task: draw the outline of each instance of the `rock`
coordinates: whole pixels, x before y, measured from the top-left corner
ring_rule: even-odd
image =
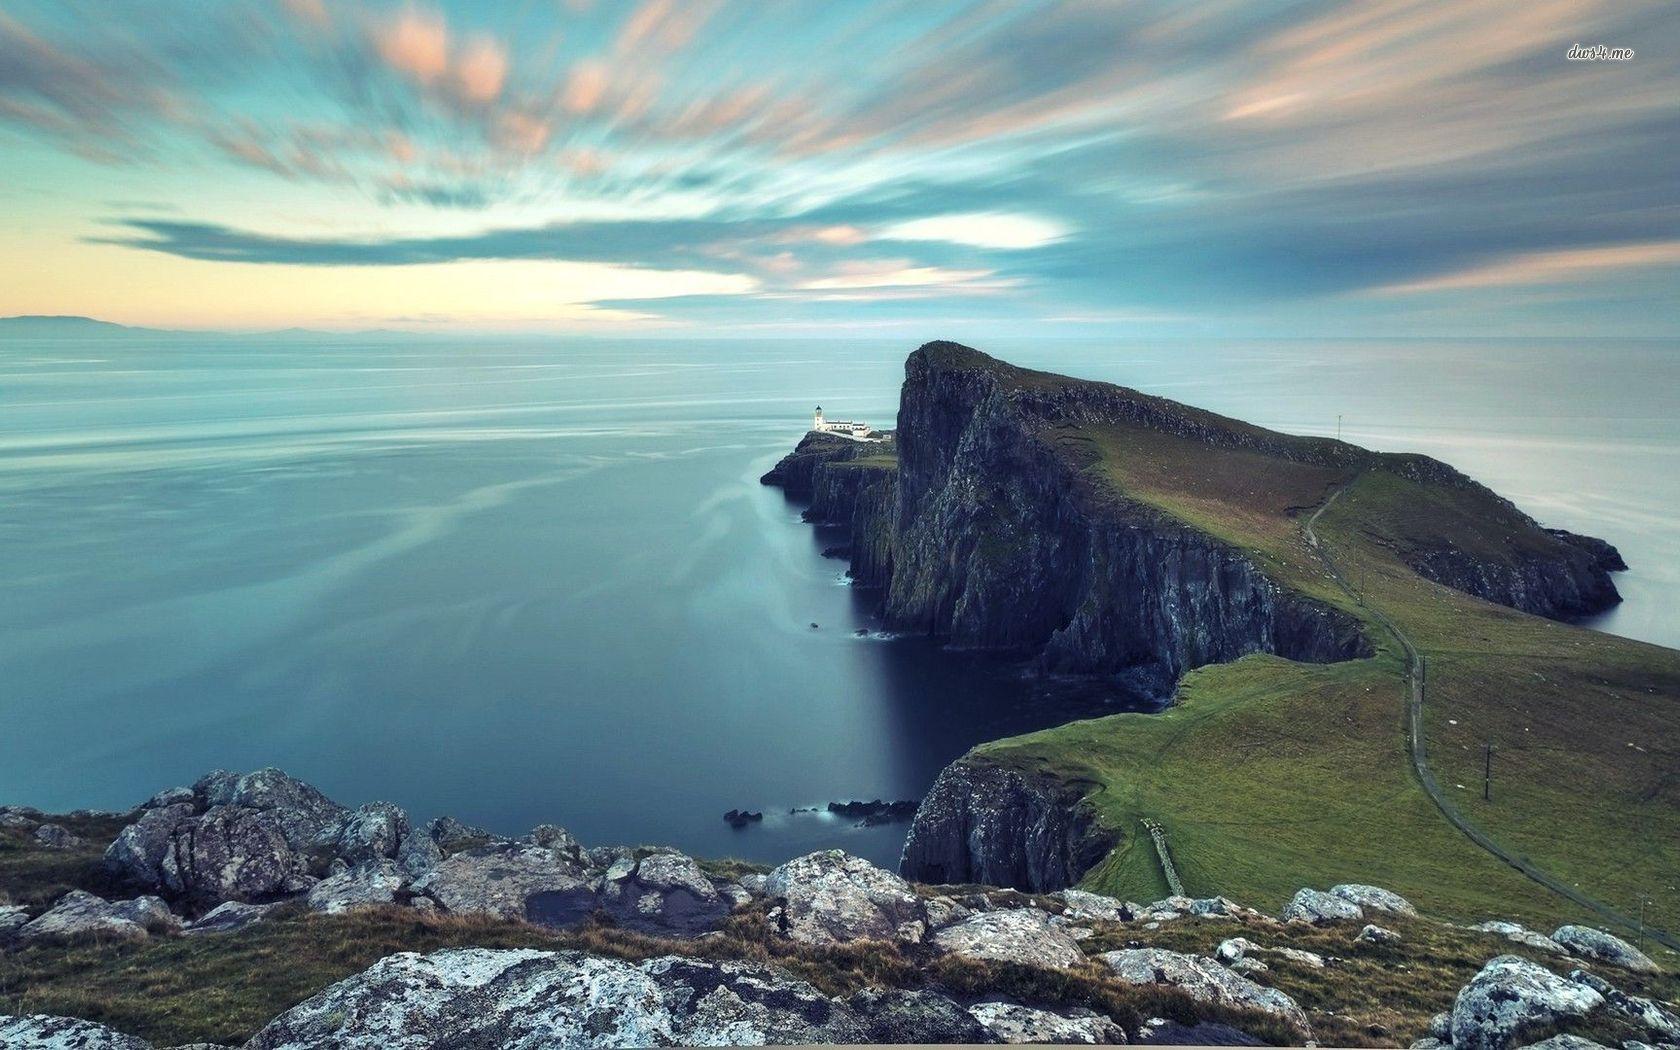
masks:
[[[1233,963],[1243,958],[1247,952],[1258,950],[1259,946],[1244,938],[1238,938],[1225,939],[1218,946],[1215,953],[1217,959],[1221,962],[1228,964]]]
[[[404,810],[390,802],[371,802],[346,814],[328,826],[316,837],[314,845],[317,852],[324,852],[329,857],[343,860],[347,865],[354,866],[395,857],[410,831],[409,820]]]
[[[920,882],[938,884],[975,883],[1010,887],[1031,892],[1046,892],[1069,887],[1113,849],[1120,837],[1099,823],[1093,810],[1083,802],[1084,789],[966,757],[945,768],[916,812],[900,859],[900,874]]]
[[[31,920],[28,911],[21,906],[9,905],[0,905],[0,945],[7,943]]]
[[[1451,1031],[1454,1050],[1501,1050],[1522,1044],[1524,1034],[1552,1027],[1567,1019],[1583,1017],[1604,1005],[1604,996],[1588,986],[1565,979],[1521,957],[1507,955],[1494,958],[1458,993],[1452,1010]]]
[[[399,845],[396,857],[399,865],[412,877],[420,877],[444,858],[444,853],[426,828],[411,828]]]
[[[1322,924],[1343,921],[1355,921],[1363,918],[1363,912],[1359,906],[1339,896],[1307,888],[1298,891],[1279,916],[1282,921],[1303,921],[1315,924]]]
[[[1070,888],[1057,891],[1053,896],[1061,900],[1065,906],[1064,913],[1068,918],[1078,920],[1096,920],[1116,922],[1130,921],[1139,909],[1136,905],[1121,901],[1115,898]]]
[[[1234,967],[1240,962],[1256,963],[1249,956],[1253,953],[1268,952],[1312,968],[1321,969],[1327,965],[1324,957],[1316,953],[1287,947],[1270,948],[1259,945],[1244,938],[1239,937],[1225,940],[1218,945],[1215,954],[1218,960]],[[1263,971],[1269,968],[1263,964],[1258,964],[1258,969]]]
[[[625,928],[652,935],[690,937],[716,928],[730,911],[733,903],[722,895],[692,858],[675,851],[653,853],[636,860],[623,860],[610,867],[602,878],[598,891],[601,909]]]
[[[584,864],[584,852],[579,842],[566,830],[554,824],[541,824],[532,829],[527,837],[535,845],[552,850],[579,864]]]
[[[1648,998],[1627,995],[1602,978],[1585,970],[1577,969],[1570,973],[1569,980],[1590,988],[1604,997],[1611,1012],[1629,1023],[1641,1028],[1657,1042],[1680,1044],[1680,1016],[1662,1004]]]
[[[1292,998],[1280,991],[1256,983],[1231,971],[1214,960],[1155,948],[1113,950],[1099,957],[1122,982],[1137,985],[1161,985],[1178,988],[1199,1001],[1261,1011],[1279,1017],[1304,1030],[1308,1028],[1305,1014]]]
[[[1124,1030],[1109,1018],[1088,1009],[1076,1007],[1065,1012],[1058,1012],[999,1001],[988,1001],[972,1004],[968,1011],[1006,1044],[1059,1044],[1102,1045],[1123,1044],[1127,1042]]]
[[[192,804],[195,800],[195,792],[191,787],[180,786],[161,790],[139,806],[142,810],[159,808],[179,804]]]
[[[933,930],[945,927],[965,919],[972,913],[971,909],[949,896],[941,895],[924,901],[927,928]]]
[[[1449,1045],[1451,1040],[1451,1026],[1452,1014],[1446,1010],[1435,1014],[1430,1019],[1428,1032],[1430,1036]]]
[[[45,823],[37,827],[33,836],[36,843],[50,849],[64,850],[76,848],[85,844],[85,839],[75,835],[60,825],[52,823]]]
[[[973,915],[934,934],[931,940],[940,949],[968,958],[1053,968],[1067,968],[1083,963],[1085,956],[1072,936],[1043,912],[1031,907],[985,912]]]
[[[1478,931],[1498,934],[1505,937],[1509,941],[1560,955],[1569,955],[1568,950],[1549,937],[1511,922],[1499,921],[1488,921],[1469,928]]]
[[[896,939],[920,940],[926,915],[920,900],[903,879],[839,850],[826,850],[799,857],[774,869],[765,880],[765,894],[783,901],[782,932],[791,939],[811,944],[840,943],[861,939],[891,940]]]
[[[276,824],[293,850],[302,851],[308,848],[326,828],[342,819],[349,812],[308,783],[289,776],[279,769],[270,767],[243,775],[218,770],[206,775],[194,784],[193,793],[205,811],[218,806],[231,806],[273,813]]]
[[[1408,917],[1416,917],[1418,913],[1414,906],[1401,896],[1383,888],[1359,884],[1341,884],[1331,888],[1330,893],[1357,906],[1366,912],[1375,911],[1401,915]]]
[[[422,955],[403,953],[387,957],[360,974],[341,981],[275,1019],[247,1044],[248,1050],[376,1050],[446,1046],[460,1050],[517,1046],[618,1047],[622,1046],[860,1043],[890,1027],[914,1032],[920,1041],[965,1041],[981,1029],[966,1012],[932,993],[890,995],[880,1011],[889,1019],[876,1023],[845,1001],[833,999],[775,968],[756,964],[663,957],[636,964],[574,952],[456,949]],[[932,1024],[916,1025],[904,1016],[918,1005]],[[961,1020],[959,1030],[942,1030],[936,1022],[940,1016]]]
[[[1372,924],[1366,924],[1356,937],[1355,941],[1374,944],[1395,944],[1400,942],[1401,938],[1397,933]]]
[[[1539,1042],[1528,1044],[1525,1050],[1610,1050],[1604,1045],[1579,1036],[1568,1034],[1557,1034]]]
[[[1225,1024],[1206,1022],[1190,1025],[1158,1017],[1148,1019],[1141,1025],[1136,1042],[1141,1045],[1226,1046],[1265,1046],[1264,1040]]]
[[[395,904],[405,896],[409,881],[407,874],[393,859],[381,858],[357,866],[321,881],[308,892],[308,903],[311,910],[328,914],[336,914],[359,908]]]
[[[1230,963],[1228,968],[1241,973],[1261,973],[1268,972],[1271,968],[1265,963],[1252,957],[1245,956]]]
[[[446,816],[433,819],[426,827],[428,834],[446,856],[465,850],[492,844],[501,841],[499,837],[482,828],[464,823],[452,817]]]
[[[572,859],[548,848],[517,843],[506,842],[468,849],[446,857],[412,885],[413,892],[434,899],[445,911],[458,914],[487,914],[510,919],[522,919],[550,926],[571,926],[585,919],[596,909],[596,896],[583,877],[585,871]]]
[[[1625,940],[1600,930],[1578,925],[1564,925],[1552,933],[1551,939],[1576,955],[1635,971],[1650,973],[1659,971],[1656,964],[1647,956]]]
[[[998,1042],[997,1035],[961,1006],[940,994],[924,990],[909,991],[897,989],[866,988],[845,999],[843,1004],[863,1018],[867,1028],[865,1042],[875,1044],[917,1045],[932,1043],[963,1044],[982,1044]]]
[[[1323,969],[1326,965],[1325,958],[1319,954],[1308,951],[1286,947],[1279,947],[1266,950],[1299,964],[1316,969]]]
[[[29,941],[49,937],[69,937],[99,935],[143,939],[153,932],[162,932],[176,928],[180,922],[160,898],[145,896],[126,901],[108,901],[81,890],[72,890],[59,899],[47,912],[23,926],[16,935],[20,940]]]
[[[1410,1044],[1409,1050],[1451,1050],[1451,1044],[1431,1036],[1427,1036]]]
[[[768,877],[767,873],[754,872],[740,877],[737,881],[740,886],[752,896],[765,896]]]
[[[199,919],[185,925],[182,932],[189,935],[232,932],[260,921],[276,908],[278,904],[255,905],[229,901],[217,906]]]
[[[152,1044],[99,1024],[79,1019],[38,1014],[25,1016],[0,1016],[0,1046],[10,1050],[152,1050]]]
[[[1192,899],[1186,909],[1189,914],[1202,917],[1234,917],[1245,911],[1227,898],[1221,897]]]

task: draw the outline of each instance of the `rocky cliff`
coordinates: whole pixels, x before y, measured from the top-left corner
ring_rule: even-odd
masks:
[[[1119,835],[1101,825],[1083,800],[1086,786],[1035,776],[971,759],[948,765],[921,804],[904,847],[901,869],[929,882],[990,884],[1042,892],[1071,886],[1118,843]]]
[[[1597,611],[1619,600],[1608,572],[1624,566],[1614,548],[1600,540],[1542,528],[1515,506],[1444,463],[1424,456],[1378,454],[1339,441],[1286,435],[1129,389],[1021,369],[951,342],[920,347],[907,360],[891,462],[854,443],[813,433],[764,480],[813,499],[808,519],[850,527],[854,577],[883,588],[882,615],[888,626],[943,638],[955,646],[1018,654],[1044,673],[1107,678],[1166,697],[1186,670],[1259,652],[1319,664],[1367,656],[1372,648],[1355,616],[1308,595],[1255,551],[1227,540],[1121,484],[1101,448],[1102,434],[1126,433],[1146,447],[1187,448],[1186,467],[1315,479],[1318,487],[1293,504],[1291,514],[1366,473],[1382,476],[1396,507],[1375,539],[1425,577],[1496,603],[1565,619]],[[948,769],[918,814],[902,861],[905,874],[932,881],[972,879],[1040,890],[1070,885],[1113,843],[1082,814],[1080,791],[964,760]]]

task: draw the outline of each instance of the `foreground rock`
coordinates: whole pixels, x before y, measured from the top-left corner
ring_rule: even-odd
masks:
[[[1111,1019],[1084,1008],[1074,1008],[1065,1012],[1058,1012],[999,1001],[975,1003],[968,1011],[1003,1042],[1017,1044],[1107,1045],[1127,1043],[1125,1031]]]
[[[1418,913],[1415,907],[1403,897],[1383,888],[1361,884],[1342,884],[1331,887],[1330,894],[1349,902],[1365,912],[1382,912],[1416,918]]]
[[[312,910],[328,914],[337,914],[359,908],[393,904],[407,900],[409,881],[406,872],[392,859],[380,859],[350,869],[321,881],[308,892],[308,904]]]
[[[1552,940],[1576,955],[1631,970],[1648,973],[1657,972],[1658,968],[1651,959],[1625,940],[1600,930],[1577,925],[1566,925],[1557,929],[1551,936]]]
[[[413,884],[413,892],[433,900],[448,913],[485,914],[510,919],[522,919],[553,926],[567,926],[583,920],[596,909],[597,901],[583,867],[569,854],[533,844],[503,843],[470,849],[445,858]]]
[[[1307,1018],[1299,1005],[1283,992],[1259,984],[1231,971],[1214,960],[1155,948],[1142,948],[1107,952],[1099,957],[1121,981],[1136,985],[1159,985],[1178,988],[1199,1001],[1265,1012],[1280,1017],[1303,1030],[1307,1030]]]
[[[599,893],[601,908],[621,926],[643,933],[668,936],[692,936],[715,928],[733,907],[692,858],[676,851],[656,852],[639,859],[624,858],[609,868],[602,878]]]
[[[181,931],[188,935],[208,933],[225,933],[237,931],[264,919],[280,904],[252,905],[235,902],[225,902],[194,921],[185,925]]]
[[[981,912],[939,931],[932,938],[932,943],[942,949],[968,958],[1053,968],[1068,968],[1083,962],[1085,957],[1064,924],[1058,924],[1044,912],[1031,908]]]
[[[1529,1042],[1526,1036],[1557,1027],[1560,1022],[1585,1016],[1605,1004],[1604,996],[1586,984],[1570,981],[1520,957],[1507,955],[1493,958],[1458,994],[1451,1012],[1450,1031],[1453,1050],[1501,1050]]]
[[[98,1024],[78,1019],[36,1014],[27,1016],[0,1016],[0,1046],[8,1050],[152,1050],[151,1044]]]
[[[81,890],[72,890],[59,899],[48,911],[22,927],[15,936],[25,941],[56,937],[108,936],[137,939],[145,938],[154,932],[163,932],[177,928],[179,920],[159,897],[146,896],[131,900],[111,902]]]
[[[841,943],[860,939],[920,941],[925,928],[925,913],[922,903],[905,880],[837,849],[805,855],[778,867],[765,879],[764,893],[781,901],[780,929],[788,938],[810,944]]]
[[[772,967],[664,957],[637,964],[567,952],[460,949],[421,955],[405,953],[388,957],[356,976],[336,984],[267,1025],[248,1045],[250,1050],[379,1050],[444,1046],[459,1050],[528,1046],[622,1047],[627,1046],[996,1041],[989,1030],[950,1000],[930,993],[861,993],[850,1000],[832,998]]]

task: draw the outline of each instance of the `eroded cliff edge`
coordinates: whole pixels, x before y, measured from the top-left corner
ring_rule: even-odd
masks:
[[[1278,463],[1317,484],[1294,508],[1312,507],[1362,471],[1379,470],[1440,497],[1404,516],[1382,543],[1420,575],[1487,600],[1547,617],[1570,618],[1596,612],[1620,600],[1607,573],[1623,566],[1614,548],[1602,541],[1542,528],[1507,501],[1445,464],[1423,456],[1378,454],[1337,441],[1286,435],[1124,388],[1020,369],[958,344],[938,342],[919,347],[907,361],[894,445],[890,451],[812,434],[764,480],[813,499],[807,518],[851,527],[853,576],[883,589],[882,616],[891,628],[928,633],[958,646],[1021,654],[1044,672],[1113,678],[1166,696],[1185,671],[1259,652],[1317,664],[1370,655],[1371,648],[1356,617],[1290,586],[1262,559],[1119,485],[1099,440],[1106,433],[1138,435],[1240,462]],[[913,824],[902,870],[932,880],[970,878],[1043,891],[1071,884],[1113,845],[1114,835],[1086,816],[1078,786],[1022,775],[970,758],[947,769]]]

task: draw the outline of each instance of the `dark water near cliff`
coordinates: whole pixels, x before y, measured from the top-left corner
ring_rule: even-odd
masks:
[[[942,765],[973,744],[1090,711],[1033,698],[1008,669],[908,639],[870,638],[872,597],[849,588],[821,548],[838,541],[798,522],[798,508],[755,479],[800,436],[813,403],[835,415],[890,423],[906,345],[887,344],[491,344],[380,339],[304,345],[234,342],[0,342],[0,799],[50,807],[122,807],[210,768],[279,765],[351,803],[389,797],[421,816],[447,812],[509,833],[554,820],[589,842],[667,842],[698,853],[775,860],[827,844],[894,861],[904,826],[868,829],[787,810],[833,799],[920,796]],[[1380,448],[1421,450],[1455,462],[1544,520],[1611,538],[1635,568],[1618,580],[1629,600],[1602,627],[1667,644],[1680,643],[1680,381],[1674,345],[1421,344],[993,345],[1022,363],[1115,380],[1296,432],[1333,433]],[[766,811],[765,824],[732,832],[719,814],[738,805]]]

